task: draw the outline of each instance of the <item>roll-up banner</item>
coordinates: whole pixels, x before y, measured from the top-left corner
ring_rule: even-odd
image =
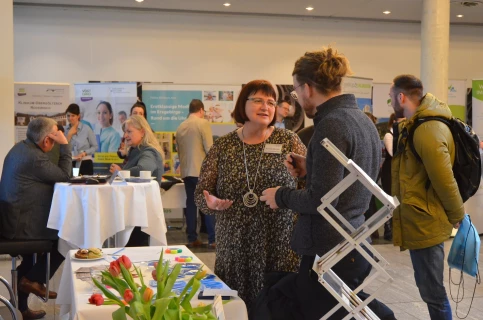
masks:
[[[14,108],[15,138],[15,143],[25,139],[29,122],[37,117],[48,117],[54,119],[59,125],[66,126],[65,110],[69,103],[69,84],[63,83],[24,83],[18,82],[14,84],[14,99],[15,103]]]

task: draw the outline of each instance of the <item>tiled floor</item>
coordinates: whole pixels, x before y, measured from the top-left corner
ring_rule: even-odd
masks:
[[[425,304],[421,300],[414,280],[412,267],[408,251],[401,252],[395,247],[383,240],[378,240],[376,248],[381,254],[390,264],[387,268],[388,273],[393,277],[394,281],[390,286],[383,291],[379,300],[387,304],[395,313],[397,319],[402,320],[425,320],[430,318]],[[483,285],[478,285],[475,292],[475,296],[469,316],[466,319],[470,320],[483,319]],[[458,311],[460,316],[464,316],[466,313],[470,304],[475,282],[474,278],[465,275],[465,283],[464,284],[465,292],[463,301],[460,303]],[[46,310],[48,314],[45,320],[58,319],[65,320],[59,317],[59,309],[55,307],[54,301],[50,301],[46,304],[41,304],[36,297],[31,296],[32,308],[42,308]],[[207,247],[193,249],[193,251],[209,268],[213,269],[215,261],[215,252]],[[184,232],[179,230],[170,230],[167,235],[169,244],[186,244],[186,239]],[[0,257],[0,274],[10,280],[10,272],[11,262],[5,257]],[[53,288],[57,289],[62,268],[56,274],[53,279]],[[0,315],[7,319],[11,319],[7,310],[4,307],[0,309]],[[445,275],[445,285],[449,294],[448,277],[448,271],[446,268]],[[445,251],[448,252],[451,245],[451,240],[445,244]],[[207,244],[207,238],[205,234],[201,234],[201,240]],[[456,319],[455,312],[455,303],[450,300],[452,305],[454,318]],[[369,288],[369,292],[377,286],[376,280]],[[0,294],[6,296],[6,291],[1,287]],[[456,290],[453,290],[453,295],[456,296]]]

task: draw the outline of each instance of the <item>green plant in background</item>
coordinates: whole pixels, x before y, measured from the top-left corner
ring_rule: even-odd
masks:
[[[127,315],[136,320],[189,320],[216,319],[211,310],[211,305],[193,308],[190,302],[201,286],[200,280],[207,274],[201,268],[188,282],[179,296],[172,292],[173,286],[181,270],[181,264],[176,264],[170,273],[169,270],[169,262],[163,263],[163,254],[162,251],[156,268],[157,294],[149,287],[145,285],[142,273],[126,256],[122,256],[118,260],[111,262],[108,271],[102,271],[102,283],[93,278],[94,284],[105,294],[106,300],[99,294],[92,295],[88,302],[96,305],[107,304],[117,304],[121,308],[112,313],[112,320],[127,320]],[[136,284],[130,271],[131,265],[140,279],[141,285]],[[109,286],[116,290],[123,299],[107,289],[105,285]]]

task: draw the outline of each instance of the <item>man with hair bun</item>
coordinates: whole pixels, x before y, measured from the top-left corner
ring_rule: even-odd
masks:
[[[321,145],[322,139],[327,138],[347,157],[355,162],[374,180],[377,176],[380,165],[380,140],[376,128],[369,118],[359,109],[354,94],[342,94],[341,85],[343,78],[351,73],[349,62],[346,57],[330,47],[321,51],[308,52],[296,61],[293,73],[294,90],[291,94],[302,106],[307,116],[314,120],[314,134],[308,146],[307,156],[292,154],[287,155],[285,165],[292,176],[305,180],[305,189],[296,189],[288,187],[278,187],[266,189],[260,199],[272,208],[287,208],[299,213],[299,218],[295,227],[291,243],[292,249],[302,257],[299,273],[294,282],[294,289],[285,292],[295,292],[289,299],[300,306],[301,317],[305,319],[319,319],[334,307],[338,302],[317,280],[317,274],[311,269],[316,255],[323,256],[344,239],[320,214],[317,209],[321,204],[321,198],[348,175],[342,164]],[[356,183],[339,196],[332,204],[355,229],[365,222],[364,214],[369,206],[371,194],[362,184]],[[354,250],[331,269],[354,291],[371,272],[371,265],[358,251]],[[382,319],[395,319],[394,314],[388,307],[374,299],[368,306]],[[341,307],[330,319],[342,319],[348,312]],[[368,295],[361,291],[358,295],[364,300]]]

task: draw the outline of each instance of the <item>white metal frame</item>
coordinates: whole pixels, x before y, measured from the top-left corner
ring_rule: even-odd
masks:
[[[345,239],[323,256],[315,260],[313,269],[319,276],[319,282],[340,302],[324,316],[322,320],[327,319],[343,306],[349,313],[343,320],[354,318],[358,320],[376,320],[380,319],[366,306],[385,288],[394,281],[384,269],[389,263],[366,241],[369,236],[392,217],[392,212],[399,204],[397,198],[388,195],[354,162],[346,157],[339,149],[326,138],[320,143],[350,172],[347,176],[326,194],[321,200],[322,204],[317,208],[320,213]],[[382,202],[384,206],[356,230],[331,204],[336,198],[357,181],[361,182],[377,198]],[[355,248],[374,268],[374,272],[358,287],[353,291],[330,269]],[[379,286],[366,300],[362,301],[356,294],[366,287],[377,278],[383,281]],[[373,257],[363,248],[364,246],[373,256]]]

